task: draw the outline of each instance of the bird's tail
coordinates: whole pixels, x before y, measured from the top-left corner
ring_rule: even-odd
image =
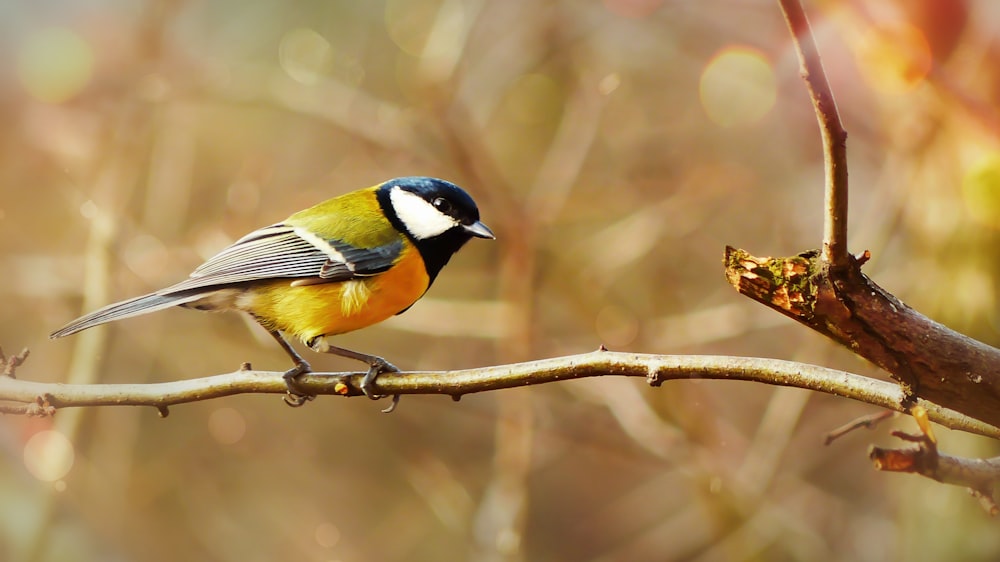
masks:
[[[70,335],[88,328],[111,321],[118,320],[152,312],[179,305],[196,300],[205,295],[188,293],[171,294],[165,295],[152,293],[146,295],[111,304],[74,320],[51,334],[50,338],[58,338]]]

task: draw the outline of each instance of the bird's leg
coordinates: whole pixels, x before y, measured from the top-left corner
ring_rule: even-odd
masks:
[[[290,406],[295,407],[299,407],[315,398],[315,394],[312,394],[304,390],[298,381],[298,376],[311,372],[311,365],[297,353],[278,330],[267,330],[294,362],[294,367],[284,373],[283,378],[287,387],[287,392],[283,400]]]
[[[398,368],[381,357],[362,353],[343,348],[330,345],[324,337],[316,337],[308,342],[309,347],[315,351],[322,353],[328,353],[363,362],[369,365],[369,369],[363,378],[361,384],[361,389],[367,397],[373,400],[377,400],[385,397],[376,393],[376,380],[379,374],[386,372],[399,372]],[[382,412],[388,413],[394,410],[401,397],[397,394],[392,396],[392,404]]]

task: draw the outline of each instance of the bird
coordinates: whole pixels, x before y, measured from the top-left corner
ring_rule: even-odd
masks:
[[[102,324],[177,306],[206,311],[236,311],[245,313],[268,331],[295,365],[283,374],[287,387],[286,402],[296,407],[315,397],[300,386],[299,377],[312,371],[310,364],[295,351],[287,338],[297,338],[313,351],[337,355],[366,363],[370,367],[360,383],[363,393],[371,399],[383,398],[375,390],[378,374],[399,370],[383,358],[331,345],[328,338],[364,328],[406,311],[424,295],[452,256],[472,238],[495,239],[493,232],[481,220],[476,202],[464,189],[448,181],[430,177],[415,176],[392,179],[376,185],[337,196],[296,213],[281,222],[250,232],[197,267],[186,280],[148,294],[114,303],[76,319],[49,335],[57,339]],[[396,394],[389,412],[399,401]]]

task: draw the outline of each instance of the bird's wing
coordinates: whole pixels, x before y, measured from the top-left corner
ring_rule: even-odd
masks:
[[[205,262],[192,273],[189,279],[158,292],[165,295],[196,289],[268,279],[287,278],[300,280],[305,284],[342,281],[381,273],[391,267],[403,249],[402,237],[394,238],[391,242],[371,248],[359,248],[338,240],[327,240],[303,228],[282,224],[276,224],[250,233]]]

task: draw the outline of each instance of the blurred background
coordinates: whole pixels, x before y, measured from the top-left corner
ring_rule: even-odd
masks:
[[[724,280],[721,259],[726,243],[760,255],[789,255],[821,245],[822,157],[815,120],[777,3],[760,0],[661,1],[657,0],[528,1],[442,0],[335,1],[53,0],[0,4],[0,344],[9,352],[32,349],[20,378],[53,382],[159,382],[230,372],[247,360],[260,369],[285,370],[288,360],[267,335],[237,316],[168,310],[50,342],[47,334],[85,311],[173,283],[242,234],[335,195],[406,174],[452,179],[473,193],[498,241],[470,243],[446,268],[429,294],[403,316],[336,340],[337,345],[383,355],[404,369],[462,369],[608,348],[643,352],[753,355],[810,362],[880,377],[885,375],[820,336],[737,294]],[[868,444],[894,445],[889,428],[915,429],[903,418],[822,446],[824,433],[874,408],[820,394],[741,382],[681,381],[651,390],[640,380],[604,378],[466,396],[457,404],[444,397],[406,397],[391,416],[369,400],[325,397],[291,410],[276,396],[243,396],[179,406],[164,420],[148,407],[62,410],[52,420],[4,416],[0,428],[0,560],[634,561],[639,560],[994,560],[1000,557],[1000,533],[965,491],[915,477],[874,473],[865,455]],[[1000,210],[1000,5],[986,0],[855,1],[806,2],[849,136],[852,251],[872,250],[866,273],[923,313],[994,346],[1000,339],[997,311]],[[972,457],[1000,455],[992,441],[940,430],[943,450]],[[319,370],[357,369],[356,363],[308,354]]]

